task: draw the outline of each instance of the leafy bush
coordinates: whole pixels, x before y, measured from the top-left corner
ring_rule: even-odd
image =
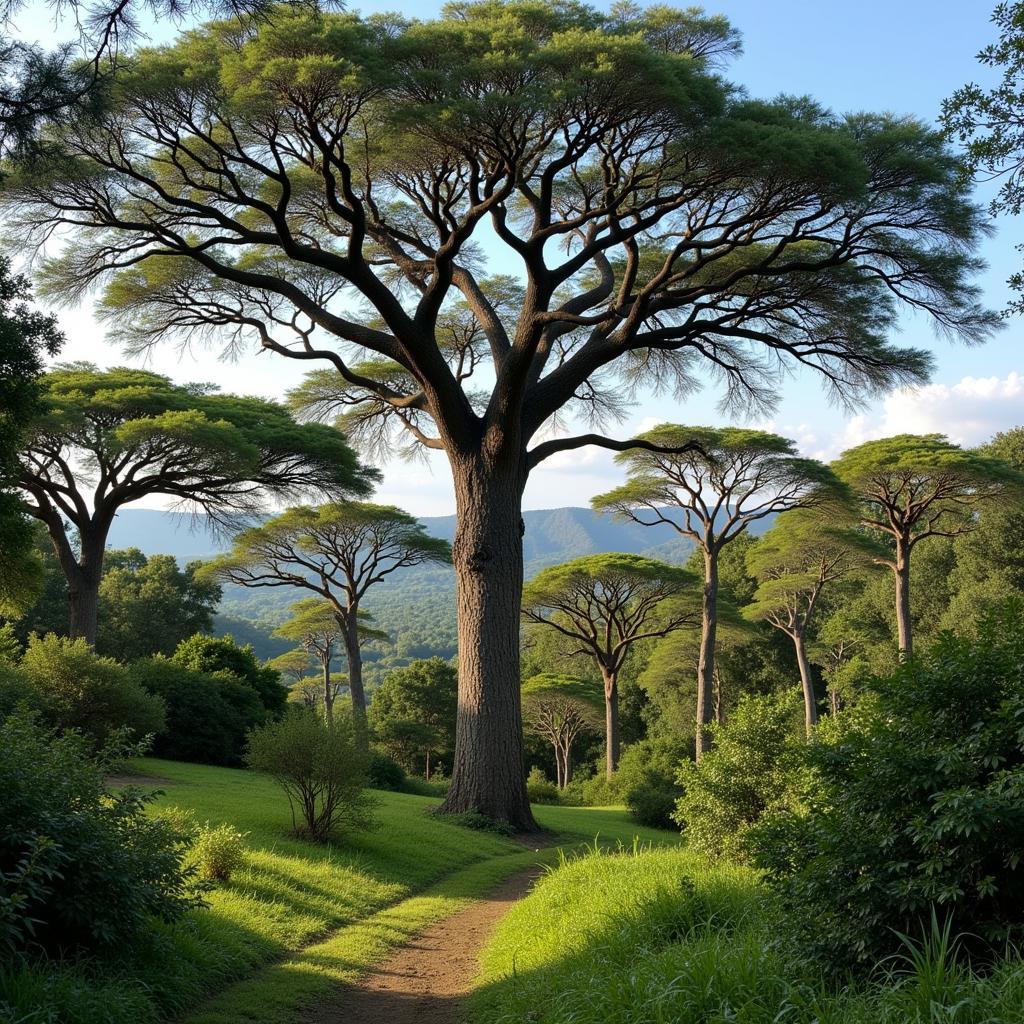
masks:
[[[137,737],[158,733],[165,727],[163,700],[147,691],[119,665],[111,659],[98,656],[84,639],[70,639],[49,634],[44,637],[31,636],[18,669],[41,694],[53,723],[60,729],[79,729],[101,743],[114,731],[127,727]]]
[[[367,783],[369,787],[382,790],[395,791],[401,791],[405,788],[407,780],[405,772],[401,765],[387,754],[376,748],[372,748],[370,752],[367,773]]]
[[[743,696],[726,724],[713,727],[714,746],[698,762],[683,762],[677,777],[684,794],[678,799],[673,817],[682,828],[691,848],[713,859],[722,856],[741,861],[748,859],[747,834],[766,811],[786,805],[793,797],[799,773],[798,768],[803,745],[799,728],[802,703],[797,691],[778,696]]]
[[[155,738],[152,751],[159,756],[178,760],[239,767],[243,762],[248,730],[268,720],[268,712],[252,687],[225,672],[215,675],[191,670],[174,661],[160,656],[135,662],[128,669],[130,676],[148,692],[158,695],[165,703],[165,725]]]
[[[531,803],[546,804],[555,804],[559,802],[559,790],[556,784],[550,781],[539,767],[533,767],[528,775],[526,782],[528,797]]]
[[[287,796],[295,834],[324,842],[344,826],[353,830],[370,826],[371,798],[363,792],[367,782],[367,758],[356,746],[352,724],[348,718],[341,718],[330,729],[320,716],[308,709],[296,708],[287,712],[281,719],[258,727],[251,732],[246,760],[253,769],[267,773],[281,786]]]
[[[616,780],[624,801],[636,821],[647,826],[668,829],[674,828],[672,815],[682,791],[677,779],[680,764],[692,756],[692,742],[668,736],[641,740],[627,747],[622,756],[616,774]]]
[[[982,620],[976,637],[943,636],[925,655],[867,684],[868,696],[840,717],[838,726],[820,731],[805,753],[811,770],[803,806],[767,817],[751,836],[757,859],[792,920],[799,947],[812,957],[839,969],[850,964],[869,966],[898,947],[896,932],[919,935],[933,910],[958,933],[998,947],[1024,939],[1024,706],[1024,605],[1016,602]]]
[[[608,779],[604,771],[603,763],[592,777],[583,781],[580,790],[584,806],[608,806],[622,803],[623,794],[619,785],[619,780],[615,777]]]
[[[515,827],[507,822],[497,820],[477,811],[468,811],[457,814],[446,815],[446,819],[452,823],[471,830],[487,832],[506,836],[510,836],[516,833]]]
[[[27,676],[11,663],[0,660],[0,722],[20,707],[34,712],[49,719],[49,705],[45,695],[38,687],[34,686]]]
[[[240,866],[244,858],[244,840],[246,835],[228,824],[212,826],[208,823],[197,831],[192,842],[191,859],[196,866],[200,877],[205,880],[216,881],[228,881],[236,868]]]
[[[152,916],[172,921],[196,902],[187,873],[180,864],[185,840],[167,822],[145,816],[143,807],[152,798],[132,788],[110,793],[103,781],[114,759],[141,752],[126,745],[125,734],[113,734],[106,749],[91,757],[92,741],[78,733],[52,735],[29,716],[14,713],[0,727],[0,869],[0,946],[12,952],[37,947],[50,951],[115,945],[130,941],[146,929]]]
[[[251,645],[239,646],[231,636],[216,637],[198,633],[179,644],[172,656],[172,661],[192,671],[221,676],[227,675],[252,688],[257,694],[265,709],[275,715],[282,714],[287,705],[288,690],[280,681],[279,673],[260,664]]]

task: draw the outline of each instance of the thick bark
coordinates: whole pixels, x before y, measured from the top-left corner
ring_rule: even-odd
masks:
[[[456,568],[459,664],[457,730],[451,783],[441,811],[452,814],[473,811],[507,822],[521,830],[536,830],[525,787],[520,696],[520,616],[523,574],[521,498],[526,476],[525,465],[503,466],[486,465],[479,456],[450,455],[456,494],[457,524],[452,556]]]
[[[808,738],[819,720],[811,670],[806,651],[805,637],[801,630],[797,630],[792,635],[796,657],[800,674],[805,708],[805,728]]]
[[[366,751],[369,747],[366,700],[362,677],[362,667],[361,652],[358,631],[358,608],[350,605],[343,631],[343,639],[348,667],[348,676],[353,715],[353,723],[356,743],[360,750]]]
[[[95,644],[98,625],[99,591],[102,573],[107,530],[103,523],[94,522],[88,528],[80,531],[80,549],[77,558],[68,543],[62,522],[59,527],[59,534],[55,537],[54,529],[50,528],[51,540],[68,587],[69,635],[72,639],[83,638],[91,645]]]
[[[618,766],[620,742],[619,737],[619,727],[617,681],[617,674],[603,670],[605,705],[606,761],[606,775],[610,779]]]
[[[714,662],[717,624],[717,600],[719,584],[718,569],[718,554],[716,550],[706,548],[704,552],[705,578],[702,602],[702,626],[697,677],[697,705],[696,758],[698,762],[711,745],[711,732],[706,727],[714,720],[715,704],[714,698],[715,684]]]
[[[899,649],[903,657],[908,658],[912,655],[912,635],[910,601],[910,543],[908,538],[897,537],[896,548],[896,560],[893,568],[896,584],[896,607]]]

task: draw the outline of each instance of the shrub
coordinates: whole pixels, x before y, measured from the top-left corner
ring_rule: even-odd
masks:
[[[267,720],[268,713],[253,688],[226,673],[215,675],[191,670],[169,659],[155,657],[134,662],[128,669],[130,676],[148,692],[158,695],[165,703],[165,725],[155,738],[152,750],[156,755],[172,759],[236,767],[243,763],[248,731]]]
[[[367,773],[367,783],[369,787],[381,790],[398,791],[405,789],[407,780],[405,772],[398,762],[382,751],[373,747],[370,752]]]
[[[607,806],[621,804],[623,799],[623,795],[617,778],[613,776],[611,779],[607,778],[602,761],[597,772],[591,777],[583,781],[581,788],[583,801],[586,806]]]
[[[78,733],[51,734],[26,714],[13,714],[0,727],[0,869],[0,945],[12,952],[36,947],[51,951],[128,943],[148,928],[152,916],[171,921],[197,902],[180,859],[186,842],[167,822],[143,814],[150,797],[133,788],[111,793],[103,781],[114,759],[141,752],[126,745],[125,734],[112,734],[108,747],[91,756],[92,741]]]
[[[288,712],[280,719],[258,727],[251,732],[246,760],[253,769],[267,773],[282,787],[288,799],[294,833],[319,841],[327,841],[343,826],[354,829],[369,827],[372,801],[363,791],[367,781],[367,757],[357,749],[351,721],[344,717],[329,728],[318,714],[307,709],[297,708]]]
[[[507,822],[497,820],[477,811],[467,811],[462,813],[447,815],[446,820],[461,827],[476,831],[482,831],[505,836],[515,835],[516,831],[514,826]]]
[[[692,756],[693,742],[671,737],[659,737],[645,739],[632,744],[623,753],[615,778],[622,798],[635,820],[647,826],[668,829],[674,828],[672,815],[682,791],[677,779],[680,764]]]
[[[528,775],[526,782],[528,797],[531,803],[546,804],[555,804],[559,802],[559,790],[556,784],[550,781],[539,767],[533,767]]]
[[[31,635],[19,669],[40,692],[53,722],[60,729],[79,729],[102,744],[111,733],[122,728],[129,728],[136,737],[159,733],[165,725],[163,702],[160,698],[148,692],[113,660],[97,655],[84,639],[69,639],[49,634],[44,637]]]
[[[779,696],[743,696],[726,724],[713,727],[714,746],[698,762],[684,762],[679,768],[678,781],[683,790],[673,817],[684,830],[691,848],[712,858],[723,856],[743,862],[748,857],[747,834],[764,813],[792,801],[798,778],[798,766],[803,745],[799,729],[801,699],[798,691]]]
[[[13,664],[0,659],[0,722],[20,707],[33,712],[49,720],[51,713],[46,696],[38,687],[34,686],[28,677]]]
[[[197,831],[192,843],[191,858],[197,868],[199,876],[205,880],[227,882],[244,859],[244,843],[247,833],[242,833],[227,823],[214,827],[208,823]]]
[[[982,620],[976,637],[943,636],[924,656],[899,667],[892,675],[867,681],[867,695],[832,728],[820,729],[805,753],[811,772],[803,806],[767,817],[751,836],[757,861],[788,912],[799,947],[809,956],[839,969],[851,964],[869,966],[899,947],[896,931],[914,936],[926,928],[932,910],[969,944],[1020,942],[1024,937],[1024,732],[1024,605],[1016,602]]]
[[[198,633],[178,644],[171,661],[193,671],[207,674],[226,675],[252,688],[258,696],[265,709],[275,715],[283,714],[288,702],[288,690],[280,681],[280,673],[260,664],[251,645],[239,646],[231,636],[215,637]]]

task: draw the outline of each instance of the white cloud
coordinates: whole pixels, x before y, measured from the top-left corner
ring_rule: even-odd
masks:
[[[922,434],[939,433],[962,445],[978,445],[999,431],[1024,423],[1024,375],[1011,371],[1005,378],[966,376],[954,385],[933,384],[918,388],[897,389],[886,397],[879,412],[855,416],[848,421],[844,432],[836,441],[837,452],[872,439],[906,433]]]

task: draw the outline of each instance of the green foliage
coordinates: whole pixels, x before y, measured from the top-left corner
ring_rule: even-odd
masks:
[[[228,882],[232,875],[244,862],[244,843],[246,835],[230,824],[222,824],[214,827],[207,823],[195,832],[190,845],[190,860],[195,864],[199,877],[207,881]]]
[[[367,769],[367,785],[371,788],[388,791],[403,791],[406,783],[406,775],[401,765],[386,753],[375,747],[371,747]]]
[[[299,836],[323,843],[345,830],[367,829],[370,825],[373,802],[363,791],[367,781],[367,757],[357,749],[351,722],[343,717],[329,728],[320,717],[304,709],[295,709],[287,712],[281,719],[255,728],[250,734],[246,761],[251,768],[268,774],[284,790],[291,812],[293,831]]]
[[[3,623],[0,627],[0,663],[15,664],[20,660],[23,650],[22,646],[13,627],[10,623]]]
[[[749,833],[765,813],[786,806],[795,798],[799,786],[801,698],[792,691],[780,696],[744,696],[727,722],[713,727],[714,746],[697,762],[683,762],[677,776],[682,792],[673,817],[683,830],[690,848],[708,857],[747,860]]]
[[[12,715],[0,725],[0,841],[0,946],[11,952],[40,948],[51,951],[104,947],[136,940],[149,929],[154,916],[171,922],[196,902],[180,862],[184,841],[167,823],[144,815],[144,807],[154,798],[131,788],[112,794],[103,781],[113,762],[139,750],[124,745],[124,733],[114,733],[99,755],[92,753],[92,743],[77,733],[51,734],[28,716]]]
[[[287,704],[287,689],[281,684],[278,672],[260,664],[250,646],[238,646],[231,636],[218,637],[196,634],[178,644],[171,658],[173,662],[193,671],[209,674],[225,674],[245,684],[255,691],[264,707],[272,714],[280,714]]]
[[[35,533],[22,502],[14,492],[17,473],[16,455],[22,443],[24,431],[38,410],[40,395],[39,381],[46,356],[54,356],[64,341],[55,316],[41,313],[30,306],[31,290],[27,277],[11,274],[10,258],[0,256],[0,548],[3,558],[0,574],[0,615],[19,616],[30,607],[38,595],[42,579],[40,563],[35,551]]]
[[[391,671],[374,693],[370,709],[370,724],[381,746],[410,773],[424,771],[427,755],[434,765],[445,763],[454,749],[458,683],[456,667],[449,662],[437,657],[413,662],[408,667]]]
[[[620,761],[615,777],[624,802],[637,822],[650,827],[668,829],[673,828],[673,813],[682,790],[677,781],[680,765],[693,757],[693,741],[665,735],[642,740],[627,747]]]
[[[110,659],[97,655],[84,639],[72,640],[50,634],[44,637],[34,635],[30,638],[18,669],[41,694],[50,719],[60,729],[79,729],[101,744],[113,732],[127,727],[137,738],[161,732],[165,724],[165,711],[163,701],[143,688],[124,667]]]
[[[526,784],[528,797],[531,803],[544,804],[555,804],[559,802],[560,791],[557,785],[549,780],[542,770],[538,767],[533,767],[527,775]]]
[[[180,642],[197,633],[209,633],[212,629],[214,611],[222,595],[218,584],[195,578],[199,563],[191,563],[181,570],[171,555],[145,555],[136,548],[124,551],[106,551],[99,595],[99,612],[96,646],[98,652],[123,662],[158,654],[171,655]]]
[[[801,805],[767,816],[752,836],[756,857],[793,920],[793,930],[801,949],[837,971],[854,966],[869,967],[896,947],[895,931],[917,935],[933,909],[970,943],[989,950],[1020,939],[1024,902],[1019,852],[1024,844],[1024,749],[1019,725],[1024,716],[1024,607],[1013,602],[983,621],[975,637],[943,636],[926,654],[867,684],[870,695],[809,745],[805,755],[811,771]]]
[[[219,671],[213,674],[192,670],[171,659],[159,657],[135,661],[127,669],[129,676],[148,692],[156,695],[164,702],[165,724],[155,737],[153,748],[157,755],[178,760],[232,766],[242,765],[248,730],[266,721],[268,713],[255,690],[229,673]]]

